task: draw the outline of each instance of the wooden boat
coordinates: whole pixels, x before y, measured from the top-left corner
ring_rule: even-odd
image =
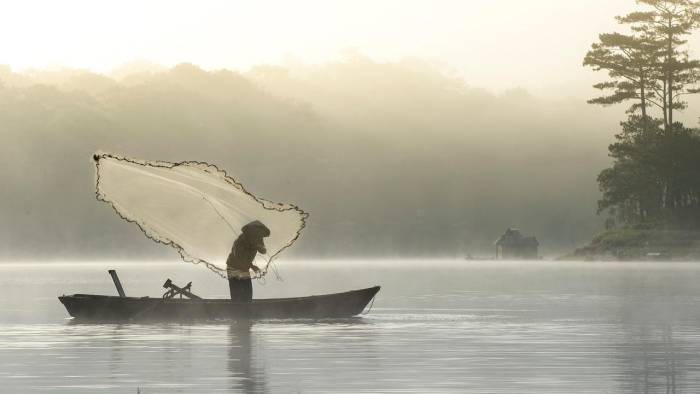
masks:
[[[162,298],[140,297],[125,297],[115,273],[111,272],[120,296],[80,294],[66,295],[58,297],[71,316],[77,319],[96,321],[175,320],[259,319],[318,318],[341,318],[359,315],[380,290],[380,286],[340,293],[291,298],[267,299],[257,299],[250,302],[235,302],[224,299],[202,299],[189,292],[190,284],[182,288],[172,285],[170,291]],[[191,298],[174,298],[178,294],[183,294]]]

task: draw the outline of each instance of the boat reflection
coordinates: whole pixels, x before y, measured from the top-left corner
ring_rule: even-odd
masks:
[[[309,352],[315,352],[320,347],[330,355],[338,355],[354,345],[361,347],[363,354],[373,354],[374,337],[370,331],[364,330],[360,336],[357,330],[371,325],[365,320],[359,317],[352,318],[276,320],[243,320],[231,323],[228,327],[228,376],[230,380],[230,392],[239,393],[260,393],[286,391],[292,377],[294,384],[310,387],[328,387],[336,377],[322,373],[328,365],[319,366],[313,362],[314,358]],[[337,338],[341,335],[349,336],[348,342],[343,342],[341,348],[335,348],[335,343],[325,343],[323,339],[325,335],[329,338]],[[375,359],[367,358],[362,361],[362,367],[372,370],[382,370]],[[276,374],[269,372],[280,368],[280,364],[284,365],[285,373]],[[348,367],[349,373],[358,372],[357,368]]]

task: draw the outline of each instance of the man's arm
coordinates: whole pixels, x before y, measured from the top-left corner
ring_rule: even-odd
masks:
[[[266,254],[267,253],[265,245],[262,239],[261,239],[253,245],[256,251],[262,254]]]

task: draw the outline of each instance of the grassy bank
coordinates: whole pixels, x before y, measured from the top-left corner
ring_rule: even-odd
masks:
[[[700,231],[672,230],[658,230],[625,228],[607,231],[597,236],[587,245],[561,258],[565,260],[615,260],[619,261],[640,260],[700,261]]]

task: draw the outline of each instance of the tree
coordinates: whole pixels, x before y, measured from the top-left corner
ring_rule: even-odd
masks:
[[[595,71],[606,70],[611,79],[610,81],[597,84],[593,87],[602,90],[613,90],[612,94],[602,96],[589,100],[589,104],[611,105],[621,103],[628,100],[639,100],[628,109],[628,113],[633,113],[640,109],[643,117],[647,117],[647,106],[651,104],[662,107],[653,94],[656,82],[652,77],[655,63],[654,59],[658,52],[658,45],[654,42],[637,35],[626,35],[617,33],[601,34],[598,43],[594,43],[584,59],[584,66],[592,67]]]
[[[622,132],[616,135],[617,142],[610,145],[609,149],[610,155],[614,160],[613,166],[602,171],[598,177],[598,182],[603,193],[602,199],[598,203],[599,213],[609,208],[613,214],[617,215],[620,222],[630,224],[640,223],[659,220],[663,207],[663,196],[664,182],[659,173],[656,151],[660,143],[659,138],[661,134],[661,121],[646,117],[633,115],[625,122],[621,122]]]
[[[696,131],[683,127],[679,123],[675,123],[673,133],[665,133],[662,120],[634,115],[622,124],[622,131],[616,135],[616,142],[610,145],[609,152],[614,161],[612,166],[602,171],[598,177],[598,182],[603,195],[598,203],[599,213],[606,210],[617,217],[618,221],[627,225],[643,223],[660,226],[689,227],[700,227],[700,181],[697,172],[700,167],[700,138]]]
[[[694,227],[700,229],[700,137],[697,130],[689,129],[674,120],[674,111],[683,110],[687,105],[682,96],[700,92],[696,87],[700,62],[690,59],[686,48],[687,36],[700,25],[700,2],[688,0],[636,0],[646,9],[616,18],[621,23],[629,26],[631,34],[612,33],[599,35],[599,42],[594,43],[584,59],[584,66],[589,66],[597,71],[606,70],[611,80],[593,86],[605,90],[614,90],[611,94],[589,100],[590,104],[612,105],[633,99],[628,120],[621,123],[622,129],[608,149],[614,164],[599,174],[598,181],[603,196],[599,202],[599,212],[608,211],[622,223],[628,225],[642,223],[649,225]],[[657,108],[663,115],[661,120],[650,115],[649,108]],[[641,109],[641,117],[635,113]]]
[[[698,68],[700,64],[697,60],[691,60],[685,47],[687,41],[686,37],[700,24],[700,3],[692,0],[637,0],[638,3],[646,6],[648,11],[634,12],[622,17],[617,18],[620,23],[629,24],[632,32],[646,42],[647,58],[652,71],[650,77],[655,80],[653,89],[656,96],[660,98],[665,130],[669,131],[674,122],[673,111],[686,109],[687,103],[680,98],[686,95],[700,92],[694,85],[698,80]]]

